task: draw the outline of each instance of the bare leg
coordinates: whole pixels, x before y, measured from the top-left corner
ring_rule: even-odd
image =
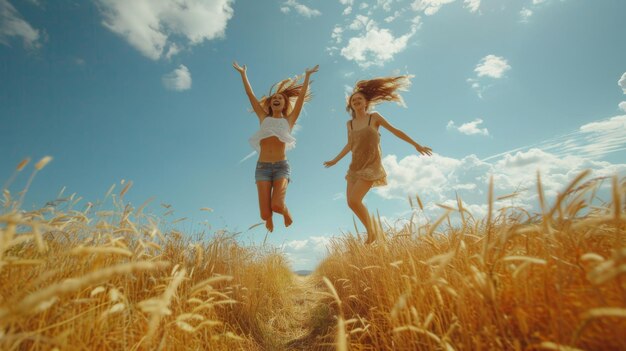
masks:
[[[358,180],[354,182],[348,182],[347,189],[347,199],[348,205],[356,215],[365,227],[368,234],[366,244],[372,243],[375,239],[370,217],[368,210],[362,202],[363,199],[372,186],[373,182],[371,181]]]
[[[265,222],[267,230],[271,232],[273,231],[273,225],[271,203],[272,182],[268,181],[257,181],[258,196],[259,202],[260,216]]]
[[[271,211],[284,215],[284,223],[286,227],[290,226],[293,221],[291,217],[287,207],[285,203],[286,192],[288,184],[288,179],[284,178],[273,180],[273,190],[271,200]]]

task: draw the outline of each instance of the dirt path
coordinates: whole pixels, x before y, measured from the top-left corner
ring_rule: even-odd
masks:
[[[273,333],[276,340],[281,349],[286,351],[305,350],[311,350],[314,346],[315,337],[314,334],[316,326],[314,321],[318,319],[313,315],[320,312],[320,300],[323,296],[317,288],[315,277],[311,275],[307,276],[294,275],[293,283],[288,294],[291,300],[286,305],[289,307],[282,311],[277,311],[277,315],[273,324]]]

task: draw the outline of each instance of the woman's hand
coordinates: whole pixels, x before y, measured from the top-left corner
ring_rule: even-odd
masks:
[[[316,65],[316,66],[310,69],[307,68],[305,71],[306,75],[311,75],[313,73],[317,72],[319,68],[319,65]]]
[[[420,154],[430,156],[432,155],[432,149],[428,147],[422,146],[418,144],[418,145],[415,146],[416,149]]]
[[[326,168],[328,168],[336,164],[338,162],[335,160],[330,160],[332,161],[327,161],[323,163]]]
[[[233,62],[233,67],[240,73],[244,73],[248,70],[247,69],[246,65],[240,66],[239,66],[237,62]]]

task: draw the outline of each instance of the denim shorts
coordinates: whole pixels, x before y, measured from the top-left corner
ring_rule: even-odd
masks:
[[[272,181],[284,178],[290,181],[290,168],[289,164],[287,160],[284,160],[276,162],[257,162],[255,174],[255,181]]]

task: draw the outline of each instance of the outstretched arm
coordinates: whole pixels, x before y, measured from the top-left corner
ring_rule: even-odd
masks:
[[[350,150],[350,145],[348,144],[346,144],[339,154],[332,160],[328,161],[326,161],[323,163],[326,168],[330,167],[334,165],[342,159]]]
[[[247,68],[245,64],[243,67],[238,65],[237,62],[233,62],[233,66],[241,75],[245,90],[254,111],[259,118],[264,118],[267,114],[262,107],[253,92],[250,84],[247,77]]]
[[[428,147],[420,145],[407,135],[407,134],[391,125],[387,120],[378,113],[374,112],[372,115],[374,118],[376,123],[381,126],[388,130],[397,137],[402,140],[414,146],[419,153],[423,155],[428,155],[428,156],[432,155],[432,149]]]
[[[293,110],[288,117],[288,120],[291,127],[295,125],[296,120],[297,120],[302,109],[307,92],[309,84],[310,76],[313,73],[317,72],[319,68],[319,65],[317,65],[311,69],[305,69],[305,78],[303,84],[303,86],[297,99]]]
[[[326,168],[328,168],[334,165],[338,162],[351,150],[350,139],[349,130],[348,133],[348,141],[344,147],[337,156],[333,159],[329,161],[327,161],[323,163]]]

